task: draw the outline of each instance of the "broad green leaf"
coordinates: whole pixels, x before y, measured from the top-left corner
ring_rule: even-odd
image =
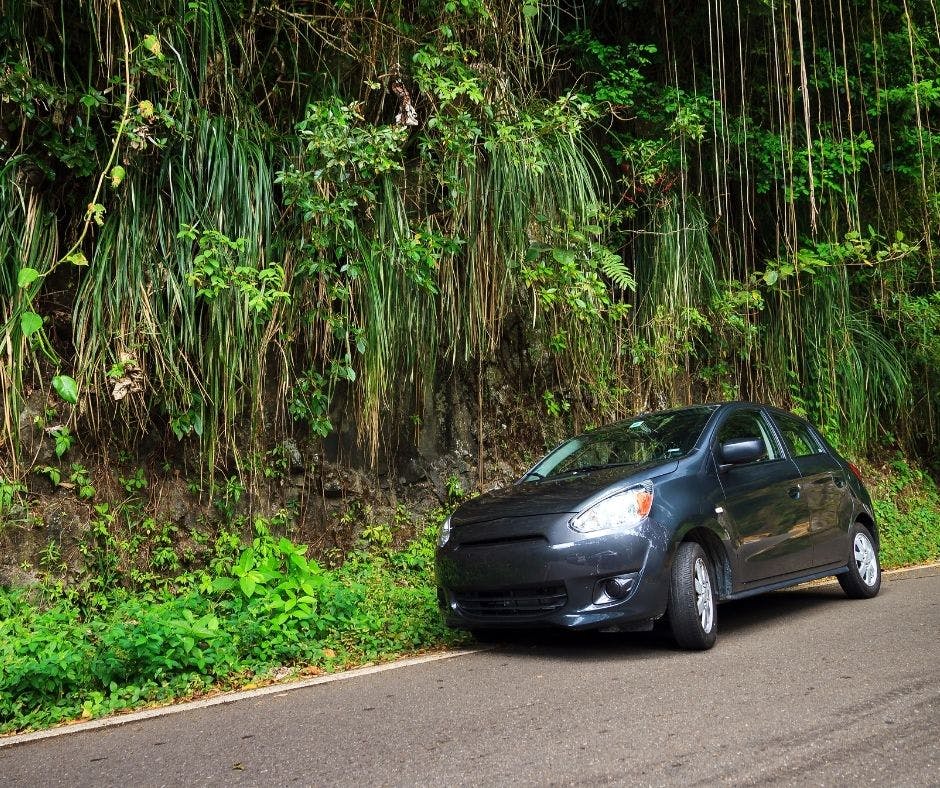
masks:
[[[777,282],[778,278],[778,271],[771,269],[764,272],[763,278],[766,285],[770,286]]]
[[[63,400],[73,405],[78,402],[78,392],[76,380],[66,375],[57,375],[52,380],[52,385],[55,390]]]
[[[246,574],[239,579],[240,588],[244,595],[249,598],[253,595],[256,585],[255,581]]]
[[[215,577],[212,582],[212,590],[215,592],[222,592],[229,591],[234,586],[234,582],[232,579],[225,577]]]
[[[55,436],[55,453],[58,458],[60,458],[71,448],[72,440],[70,433],[66,432],[58,432]]]
[[[552,255],[556,262],[563,265],[573,265],[576,258],[576,253],[572,250],[568,249],[554,248],[552,250]]]
[[[24,336],[31,336],[41,329],[43,324],[43,318],[39,315],[32,311],[28,311],[21,314],[20,323]]]
[[[77,250],[65,256],[64,260],[76,266],[88,266],[88,261],[83,252]]]
[[[17,282],[19,288],[23,288],[27,287],[38,278],[40,277],[40,273],[35,269],[29,267],[25,267],[19,270]]]
[[[522,6],[522,11],[523,15],[528,18],[532,18],[538,15],[538,6],[534,4],[527,4]]]

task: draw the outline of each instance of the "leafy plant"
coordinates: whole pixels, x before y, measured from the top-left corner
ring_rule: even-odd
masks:
[[[96,545],[87,547],[87,560],[96,564],[96,581],[76,595],[49,588],[52,600],[42,608],[35,603],[36,596],[0,588],[0,732],[42,726],[81,716],[86,718],[182,695],[221,681],[230,686],[254,680],[276,664],[308,664],[323,669],[387,657],[422,646],[455,641],[441,623],[432,581],[433,547],[438,519],[402,550],[355,554],[338,570],[325,570],[306,556],[306,548],[271,534],[271,522],[260,518],[254,522],[254,539],[246,547],[236,538],[237,552],[219,560],[210,573],[181,576],[171,586],[132,594],[109,582],[116,570],[118,547],[116,512],[99,503],[92,529]],[[60,560],[57,546],[46,551],[47,565]]]
[[[119,478],[120,485],[129,493],[133,493],[142,490],[148,486],[148,482],[143,468],[137,468],[133,476],[126,478]]]
[[[95,488],[92,484],[90,474],[86,467],[79,463],[72,463],[70,467],[69,480],[70,484],[76,489],[77,494],[80,499],[90,500],[94,497],[96,492]]]
[[[458,501],[465,496],[464,486],[459,476],[452,474],[447,479],[445,485],[447,493],[448,499]]]
[[[50,428],[47,428],[47,432],[54,438],[55,444],[54,450],[57,457],[61,458],[67,453],[74,443],[74,437],[68,427],[62,425]]]
[[[0,515],[4,515],[12,511],[19,498],[19,496],[26,492],[26,487],[22,483],[7,480],[0,476]]]

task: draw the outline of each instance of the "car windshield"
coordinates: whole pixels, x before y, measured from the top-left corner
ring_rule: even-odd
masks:
[[[693,449],[715,406],[702,406],[682,410],[642,415],[585,433],[563,443],[531,470],[523,479],[529,481],[610,467],[637,465],[660,459],[666,460],[683,456]]]

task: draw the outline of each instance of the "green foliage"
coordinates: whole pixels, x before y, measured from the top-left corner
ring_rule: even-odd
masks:
[[[252,544],[243,547],[237,538],[215,561],[212,571],[179,576],[171,587],[132,593],[102,583],[65,593],[49,587],[50,602],[41,605],[28,592],[0,589],[0,732],[47,726],[72,717],[89,718],[150,702],[188,695],[214,684],[234,685],[262,679],[277,665],[313,666],[321,671],[386,658],[408,651],[455,640],[444,628],[437,607],[433,581],[433,548],[441,514],[413,542],[395,551],[384,541],[371,552],[357,551],[337,570],[327,570],[305,556],[306,548],[272,535],[268,521],[256,519]],[[102,533],[113,527],[113,513],[102,506],[95,529]]]
[[[43,318],[39,315],[31,311],[24,311],[20,317],[20,325],[23,336],[28,337],[39,331],[43,325]]]
[[[197,244],[198,252],[193,260],[192,270],[187,276],[188,283],[196,288],[196,296],[212,301],[225,291],[231,290],[245,301],[248,311],[253,313],[259,318],[268,318],[277,300],[290,299],[290,294],[282,290],[285,283],[285,273],[282,266],[274,264],[259,269],[247,264],[245,258],[249,243],[246,238],[231,239],[216,230],[204,230],[199,234],[192,226],[184,225],[177,237]]]
[[[26,492],[26,487],[22,483],[7,480],[0,476],[0,516],[10,513],[19,500],[19,496]]]
[[[456,474],[452,474],[445,482],[445,487],[449,500],[458,501],[465,497],[466,493],[462,481]]]
[[[175,436],[213,484],[285,438],[326,437],[345,406],[368,456],[375,459],[384,425],[397,435],[429,382],[466,377],[508,362],[520,370],[520,397],[556,391],[574,424],[644,408],[733,395],[799,408],[870,449],[888,432],[917,454],[936,456],[940,403],[937,355],[938,93],[940,42],[932,6],[887,4],[875,14],[847,0],[802,9],[802,20],[788,4],[744,3],[744,27],[702,5],[669,15],[644,0],[585,5],[572,15],[556,3],[462,0],[444,3],[386,4],[366,15],[358,2],[249,8],[219,0],[125,0],[121,25],[108,3],[72,3],[51,18],[40,3],[11,3],[0,23],[0,93],[6,113],[0,144],[0,329],[3,438],[0,465],[6,479],[26,473],[19,418],[29,391],[52,389],[75,407],[68,424],[89,445],[112,439],[105,424],[124,423],[123,442],[141,444],[154,428]],[[132,395],[115,400],[111,388],[129,358],[141,377]]]
[[[57,375],[52,378],[52,385],[57,394],[66,402],[73,405],[78,403],[78,388],[75,380],[69,376],[65,375]]]
[[[143,468],[137,468],[133,476],[126,478],[119,478],[119,482],[125,491],[132,494],[146,488],[148,484]]]
[[[603,233],[600,226],[594,225],[581,229],[570,227],[553,229],[545,235],[561,245],[533,243],[529,248],[524,262],[520,265],[519,274],[524,284],[533,290],[536,308],[553,308],[556,315],[564,323],[567,319],[594,324],[601,323],[604,315],[613,312],[615,316],[622,317],[625,313],[624,304],[617,299],[613,290],[634,290],[636,284],[630,272],[623,264],[620,257],[595,239]]]
[[[913,466],[899,453],[888,465],[875,476],[871,489],[881,542],[880,554],[883,564],[889,567],[911,565],[940,559],[940,490],[930,476],[921,469]]]
[[[47,429],[49,433],[54,438],[55,444],[54,450],[57,457],[62,458],[69,450],[74,442],[74,437],[68,427],[62,425]]]

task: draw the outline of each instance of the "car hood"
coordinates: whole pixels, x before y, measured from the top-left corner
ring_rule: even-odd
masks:
[[[509,517],[579,512],[589,504],[615,491],[653,476],[660,476],[675,471],[679,463],[675,460],[665,461],[660,460],[637,466],[613,467],[552,479],[547,479],[513,485],[486,493],[461,505],[451,516],[451,524],[455,527]]]

